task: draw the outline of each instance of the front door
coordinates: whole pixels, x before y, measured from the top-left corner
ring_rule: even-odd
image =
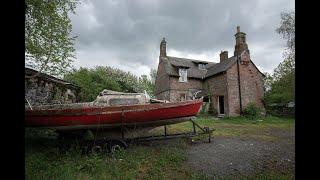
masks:
[[[224,96],[219,96],[218,100],[219,102],[219,114],[224,114]]]

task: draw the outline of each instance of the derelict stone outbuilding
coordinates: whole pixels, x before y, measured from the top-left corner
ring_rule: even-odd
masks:
[[[44,73],[40,73],[33,69],[25,67],[25,99],[31,106],[36,105],[41,105],[59,103],[71,103],[78,102],[78,94],[80,90],[80,87],[76,85],[58,78],[52,76]]]
[[[162,40],[160,46],[160,52],[158,70],[156,80],[155,94],[157,99],[163,99],[171,101],[180,101],[189,100],[197,96],[204,96],[210,103],[209,111],[213,112],[216,115],[220,115],[235,116],[240,115],[242,110],[251,102],[264,109],[263,98],[264,94],[263,83],[263,75],[251,60],[250,53],[246,40],[246,34],[240,31],[240,27],[237,27],[237,31],[235,35],[236,41],[234,55],[229,58],[227,50],[220,53],[220,62],[216,63],[207,61],[174,57],[166,55],[166,43],[165,39]]]

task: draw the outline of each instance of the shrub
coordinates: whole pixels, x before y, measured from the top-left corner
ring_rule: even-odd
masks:
[[[252,102],[248,104],[246,108],[245,108],[243,112],[245,114],[243,115],[249,118],[252,119],[259,117],[262,111],[261,108],[258,107],[253,103]]]

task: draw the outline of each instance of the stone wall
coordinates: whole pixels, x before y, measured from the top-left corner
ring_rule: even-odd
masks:
[[[77,102],[77,91],[76,89],[69,86],[64,85],[53,82],[47,81],[48,80],[41,78],[37,77],[35,78],[26,78],[25,81],[25,99],[27,99],[32,106],[35,105],[40,105],[58,103],[72,103]]]

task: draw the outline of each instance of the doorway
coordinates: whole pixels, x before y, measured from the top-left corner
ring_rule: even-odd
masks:
[[[218,98],[219,110],[219,114],[224,114],[224,96],[219,96]]]

